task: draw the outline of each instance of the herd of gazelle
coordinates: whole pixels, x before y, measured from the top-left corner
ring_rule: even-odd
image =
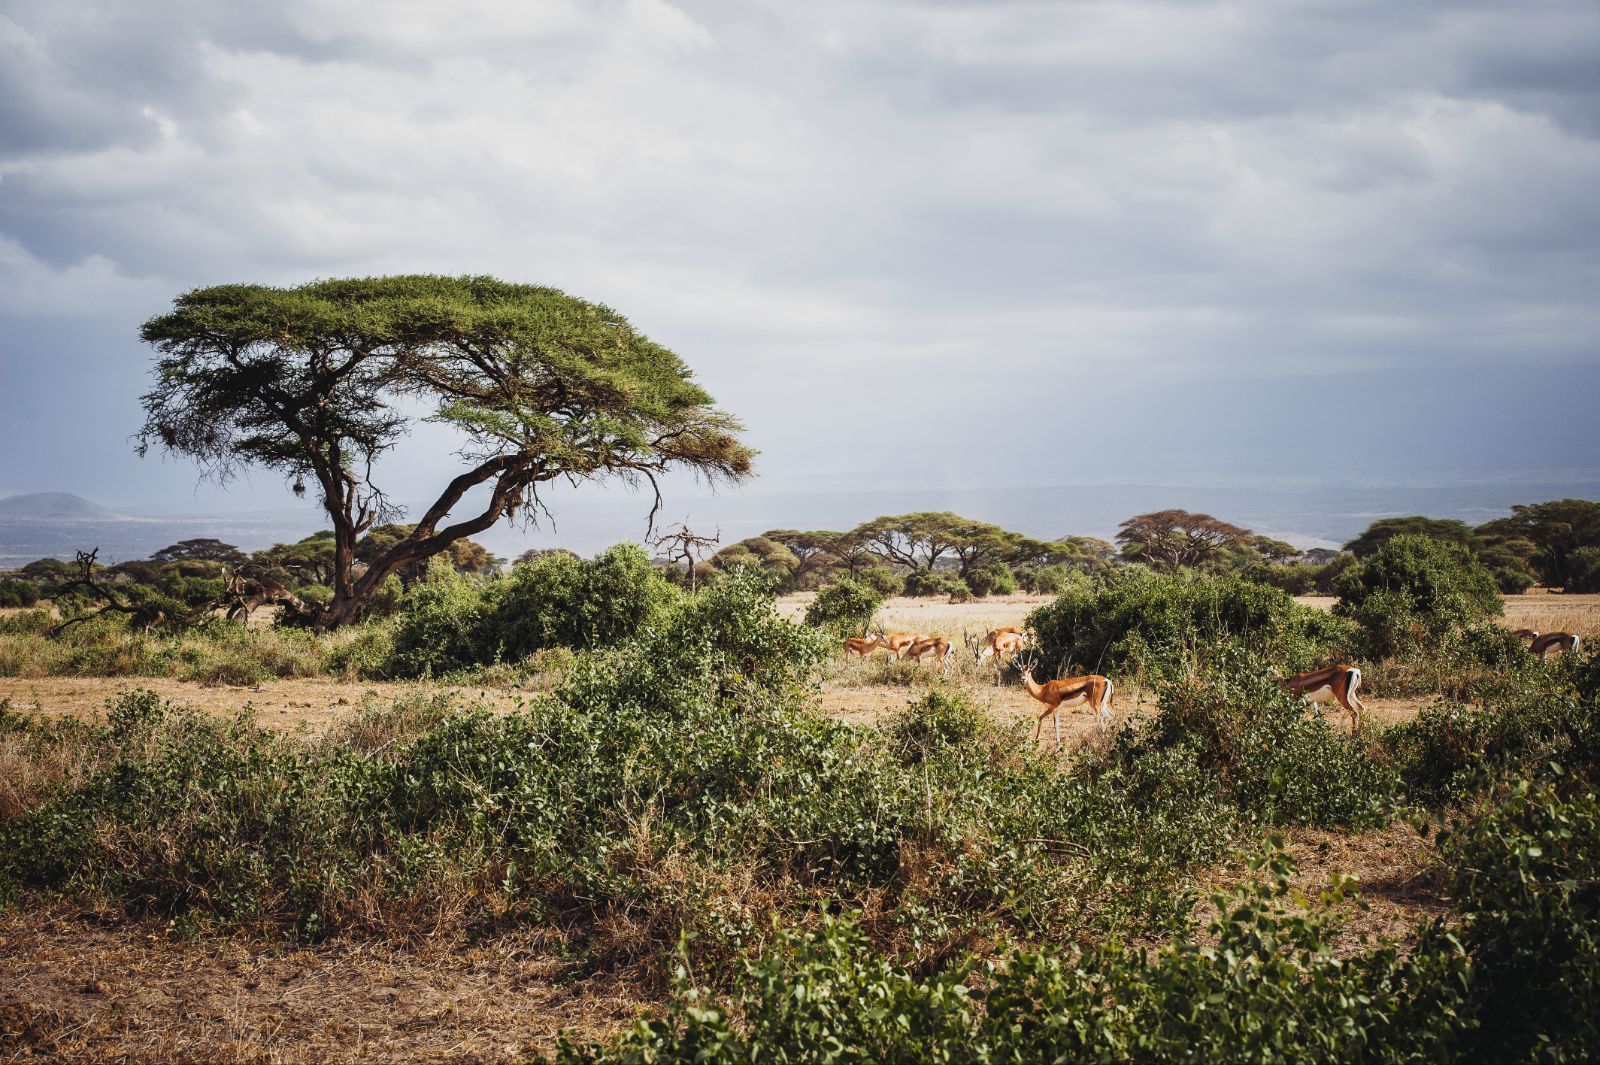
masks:
[[[1111,721],[1112,680],[1099,674],[1066,677],[1040,684],[1033,678],[1033,662],[1019,662],[1021,683],[1031,697],[1043,704],[1033,737],[1037,743],[1045,718],[1053,720],[1056,746],[1060,745],[1060,708],[1087,705],[1097,710],[1103,726]],[[1358,667],[1343,663],[1294,675],[1279,681],[1280,687],[1313,703],[1335,702],[1350,715],[1353,730],[1360,726],[1360,713],[1366,708],[1357,695],[1363,677]],[[929,654],[947,671],[954,649],[950,641],[942,636],[907,632],[889,634],[880,629],[875,637],[845,638],[844,651],[864,658],[879,649],[886,649],[898,658],[922,662]],[[1012,626],[990,630],[981,642],[968,636],[967,642],[977,662],[992,657],[999,663],[1018,657],[1028,644],[1028,632]],[[1552,650],[1575,652],[1581,644],[1580,636],[1564,632],[1540,633],[1531,629],[1516,629],[1512,635],[1528,640],[1530,652],[1543,660]]]

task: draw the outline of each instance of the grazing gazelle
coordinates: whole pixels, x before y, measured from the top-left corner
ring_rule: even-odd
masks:
[[[1035,682],[1032,674],[1034,663],[1022,663],[1021,674],[1022,684],[1032,698],[1044,704],[1045,708],[1039,715],[1033,739],[1037,744],[1045,717],[1051,717],[1054,723],[1055,745],[1060,746],[1059,710],[1064,705],[1070,707],[1086,704],[1098,711],[1102,728],[1110,722],[1112,714],[1111,703],[1114,686],[1108,678],[1098,674],[1061,678],[1041,685]]]
[[[908,649],[916,643],[929,639],[928,634],[913,632],[902,632],[883,636],[884,643],[898,658],[904,658]]]
[[[943,636],[934,635],[917,641],[908,647],[905,656],[919,663],[931,652],[940,663],[942,672],[948,672],[953,649],[951,642]]]
[[[843,644],[846,654],[855,654],[863,658],[867,657],[879,649],[893,650],[890,644],[885,641],[884,634],[880,631],[877,635],[870,637],[851,637],[843,639]]]
[[[1563,632],[1551,632],[1540,635],[1536,633],[1530,644],[1530,651],[1533,655],[1542,659],[1552,650],[1558,650],[1570,653],[1577,651],[1581,643],[1581,638],[1574,634]]]
[[[1353,729],[1358,728],[1360,723],[1359,711],[1366,709],[1356,694],[1362,679],[1360,669],[1348,664],[1337,664],[1326,668],[1301,673],[1279,681],[1280,687],[1311,702],[1337,701],[1351,716]]]
[[[1000,660],[1008,656],[1013,656],[1018,653],[1026,646],[1028,638],[1024,630],[1013,627],[992,629],[985,637],[983,644],[977,655],[979,660],[992,656]]]

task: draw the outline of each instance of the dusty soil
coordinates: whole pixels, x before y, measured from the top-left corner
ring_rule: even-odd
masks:
[[[1337,908],[1343,923],[1334,949],[1341,957],[1359,953],[1378,939],[1410,943],[1419,927],[1448,913],[1448,901],[1432,875],[1437,854],[1432,838],[1424,839],[1408,824],[1397,823],[1378,830],[1354,834],[1307,828],[1291,829],[1283,833],[1285,848],[1297,866],[1291,883],[1296,892],[1312,900],[1329,887],[1333,874],[1356,876],[1356,894]],[[1251,873],[1242,862],[1235,862],[1218,869],[1207,885],[1207,890],[1229,890],[1246,881]],[[1202,914],[1215,914],[1209,904],[1202,908]]]
[[[523,690],[408,683],[347,682],[321,678],[276,680],[252,687],[218,686],[155,677],[23,678],[0,677],[0,700],[9,700],[13,711],[35,711],[52,716],[92,717],[101,713],[118,694],[135,689],[150,689],[166,699],[220,716],[231,716],[246,708],[254,709],[262,726],[291,731],[323,732],[334,722],[375,701],[382,704],[412,692],[452,692],[463,704],[481,704],[507,710],[529,695]]]
[[[644,1006],[638,991],[616,975],[588,976],[535,935],[504,935],[479,945],[456,943],[401,947],[368,942],[295,946],[240,937],[194,941],[176,937],[156,922],[123,923],[103,915],[63,910],[0,916],[0,1062],[261,1062],[388,1061],[509,1062],[552,1051],[564,1031],[581,1040],[606,1038],[626,1027]]]

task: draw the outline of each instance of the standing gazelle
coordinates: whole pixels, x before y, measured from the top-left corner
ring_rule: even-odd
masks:
[[[1304,672],[1279,681],[1280,687],[1311,702],[1318,703],[1334,700],[1351,715],[1353,730],[1360,726],[1360,711],[1366,709],[1356,694],[1362,679],[1359,668],[1346,664],[1338,664],[1322,669]]]
[[[1023,663],[1020,674],[1023,685],[1031,697],[1045,705],[1045,709],[1039,714],[1033,739],[1037,744],[1045,717],[1051,717],[1054,723],[1055,745],[1060,748],[1061,741],[1060,734],[1059,711],[1063,705],[1070,707],[1086,704],[1099,712],[1102,728],[1110,722],[1112,714],[1111,703],[1114,685],[1107,677],[1096,674],[1062,678],[1040,685],[1032,678],[1033,663]]]
[[[1563,632],[1551,632],[1542,634],[1536,634],[1530,643],[1530,653],[1543,660],[1551,650],[1558,650],[1570,653],[1577,651],[1581,643],[1581,638],[1574,634]]]
[[[935,659],[940,663],[942,672],[948,672],[954,647],[946,637],[934,635],[917,641],[908,647],[904,656],[919,663],[930,653],[934,653]]]

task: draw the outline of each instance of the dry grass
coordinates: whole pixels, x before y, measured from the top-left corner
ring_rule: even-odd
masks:
[[[549,933],[512,933],[478,944],[456,941],[403,947],[367,942],[338,942],[298,947],[237,937],[196,941],[179,938],[158,923],[123,923],[101,914],[38,910],[0,916],[0,1062],[194,1062],[509,1062],[552,1051],[563,1030],[582,1038],[604,1038],[627,1026],[642,1008],[653,1004],[626,971],[590,975]]]
[[[1356,834],[1309,828],[1292,828],[1282,832],[1286,849],[1297,865],[1291,886],[1310,899],[1327,887],[1333,874],[1356,876],[1359,897],[1343,904],[1339,912],[1344,921],[1333,948],[1338,955],[1346,957],[1362,952],[1377,938],[1409,943],[1419,927],[1447,913],[1450,904],[1435,876],[1438,854],[1434,839],[1421,837],[1408,823],[1398,822],[1384,828]],[[1242,861],[1233,861],[1215,870],[1211,876],[1202,878],[1203,891],[1230,890],[1249,880],[1251,874]],[[1206,923],[1215,913],[1208,904],[1200,909],[1201,924]]]

